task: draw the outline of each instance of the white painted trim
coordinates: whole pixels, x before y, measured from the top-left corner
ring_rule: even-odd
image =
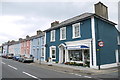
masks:
[[[66,27],[62,27],[61,29],[60,27],[60,40],[66,40]],[[62,30],[65,29],[65,35],[64,33],[65,37],[64,39],[62,39]]]
[[[95,38],[96,40],[95,35],[95,23],[94,16],[92,16],[91,19],[91,26],[92,34],[93,46],[93,66],[97,66],[96,53],[96,42]]]
[[[56,46],[50,46],[50,58],[52,59],[56,59],[57,56],[56,55]],[[52,58],[52,48],[54,48],[55,50],[55,58]]]
[[[44,62],[46,58],[46,46],[44,46]],[[46,31],[45,33],[44,40],[44,44],[46,44]]]
[[[81,36],[80,32],[81,34],[80,29],[80,23],[76,23],[72,25],[72,37],[73,39],[78,38],[82,37]],[[75,33],[74,35],[75,31],[75,28],[74,30],[75,25],[79,25],[79,36],[75,37]]]
[[[116,63],[119,64],[119,55],[118,50],[115,50],[116,59]]]
[[[92,65],[92,44],[90,43],[89,51],[90,61],[90,68]],[[92,43],[92,40],[91,41]]]
[[[101,65],[100,67],[101,69],[105,69],[115,67],[119,66],[116,64],[118,63],[111,63],[113,64],[109,64]],[[98,69],[98,66],[92,66],[89,68]]]
[[[118,45],[120,45],[120,37],[118,35],[117,37]]]
[[[65,42],[66,45],[69,46],[77,46],[82,45],[89,46],[90,43],[91,45],[91,39],[86,39],[84,40],[72,41]]]
[[[53,30],[49,33],[51,33],[50,37],[51,39],[50,38],[51,42],[54,42],[55,40],[55,30]],[[54,39],[52,41],[52,35],[53,37],[52,32],[54,32]]]
[[[113,63],[111,64],[107,64],[99,66],[102,68],[100,69],[103,69],[115,67],[119,66],[116,64],[118,63]]]

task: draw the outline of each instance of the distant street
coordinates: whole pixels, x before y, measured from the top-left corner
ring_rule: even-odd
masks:
[[[60,79],[65,78],[66,78],[67,79],[66,80],[68,79],[67,78],[71,78],[68,80],[75,80],[73,79],[78,80],[82,78],[92,79],[91,78],[93,79],[91,80],[99,80],[98,78],[94,78],[95,76],[90,76],[92,75],[88,76],[75,74],[69,73],[67,73],[56,71],[51,70],[43,68],[36,66],[34,66],[29,63],[23,63],[15,61],[11,59],[6,59],[2,58],[2,63],[1,61],[2,65],[2,78],[16,78],[23,79],[27,80],[25,79],[32,80],[47,80],[47,78],[56,78],[54,79],[50,79],[53,80],[57,80],[57,78],[62,78]],[[112,72],[110,78],[113,77],[111,78],[115,78],[117,77],[115,71],[113,74]],[[100,77],[104,76],[102,77],[105,78],[109,76],[110,75],[95,75],[98,77],[102,78]]]

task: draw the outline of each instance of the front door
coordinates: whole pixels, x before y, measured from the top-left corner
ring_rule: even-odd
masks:
[[[63,50],[63,64],[65,61],[65,50]]]

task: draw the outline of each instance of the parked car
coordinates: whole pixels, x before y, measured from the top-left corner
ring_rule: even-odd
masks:
[[[7,57],[6,54],[3,54],[2,57],[5,58]]]
[[[14,60],[18,61],[20,57],[20,54],[16,54],[13,58],[13,60]]]
[[[13,53],[10,53],[6,55],[7,60],[8,59],[12,59],[14,55]]]
[[[18,61],[20,62],[24,62],[22,63],[27,62],[34,62],[34,58],[31,54],[29,57],[24,55],[22,55],[19,59]]]

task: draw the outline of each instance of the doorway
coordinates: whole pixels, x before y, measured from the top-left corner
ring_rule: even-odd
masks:
[[[65,61],[65,50],[63,50],[63,64]]]

